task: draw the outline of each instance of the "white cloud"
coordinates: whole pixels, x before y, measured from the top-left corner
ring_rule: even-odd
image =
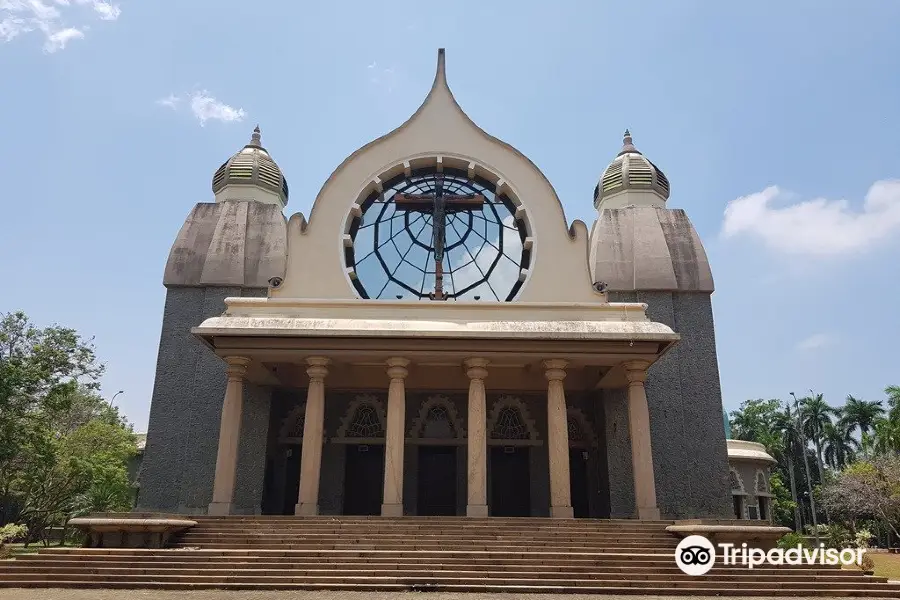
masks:
[[[245,118],[247,113],[241,108],[236,108],[218,100],[205,90],[192,92],[184,98],[173,93],[156,101],[157,104],[176,110],[180,107],[183,99],[189,101],[189,106],[192,113],[199,121],[201,126],[205,126],[206,122],[210,120],[216,120],[224,122],[240,122]]]
[[[176,110],[181,100],[179,97],[171,93],[168,97],[157,100],[157,104],[168,107]]]
[[[882,180],[874,183],[867,192],[861,211],[853,209],[846,200],[829,200],[821,198],[784,205],[792,196],[776,186],[769,187],[760,192],[735,199],[725,209],[722,236],[728,238],[744,235],[756,238],[773,251],[787,254],[824,257],[864,251],[900,233],[900,180]]]
[[[82,31],[75,28],[65,28],[48,34],[43,47],[46,52],[52,53],[65,48],[67,43],[71,40],[76,39],[81,39],[85,36]]]
[[[45,37],[43,48],[46,53],[53,53],[65,48],[69,41],[83,38],[87,27],[84,22],[96,18],[107,21],[114,21],[120,16],[121,10],[119,6],[106,1],[95,0],[0,0],[0,41],[8,42],[23,34],[35,31],[41,31]],[[73,20],[77,22],[75,26],[69,23]]]
[[[377,62],[373,61],[367,68],[370,83],[374,86],[383,90],[389,94],[398,86],[400,75],[395,67],[380,67]]]
[[[797,349],[803,351],[814,351],[828,346],[832,344],[834,340],[833,336],[826,333],[817,333],[806,338],[800,341],[796,346]]]

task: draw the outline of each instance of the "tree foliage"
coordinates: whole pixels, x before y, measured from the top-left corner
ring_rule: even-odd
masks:
[[[822,529],[826,537],[842,530],[859,535],[858,521],[876,522],[898,534],[900,522],[900,386],[893,385],[885,388],[886,402],[879,400],[870,401],[848,396],[843,406],[835,407],[828,404],[822,395],[813,393],[792,403],[776,400],[748,400],[732,413],[730,422],[734,437],[762,443],[778,461],[770,483],[774,498],[773,513],[777,523],[799,527],[801,520],[812,521],[810,494],[825,512],[829,525]],[[805,472],[805,463],[815,463],[818,469],[810,469],[808,479]]]
[[[90,340],[84,340],[74,330],[54,325],[41,329],[31,324],[23,313],[10,313],[0,317],[0,523],[25,523],[32,539],[41,538],[49,526],[62,525],[72,516],[93,511],[126,509],[130,506],[131,488],[127,473],[127,461],[137,452],[134,436],[124,419],[98,395],[98,380],[104,368],[98,363]]]

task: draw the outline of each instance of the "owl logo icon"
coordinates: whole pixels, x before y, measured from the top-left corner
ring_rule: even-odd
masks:
[[[682,539],[675,549],[675,562],[682,572],[688,575],[695,576],[703,575],[709,572],[715,563],[715,547],[705,536],[693,535]]]

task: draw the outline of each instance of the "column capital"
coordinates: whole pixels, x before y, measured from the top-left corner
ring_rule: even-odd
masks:
[[[331,361],[326,357],[314,356],[306,358],[306,362],[308,366],[306,370],[311,382],[323,382],[328,373],[328,368],[327,368]]]
[[[408,375],[408,370],[407,368],[411,362],[409,360],[401,357],[391,357],[386,362],[388,375],[392,380],[397,379],[404,380]]]
[[[486,367],[489,365],[489,361],[483,358],[473,357],[465,360],[464,363],[465,372],[468,377],[473,380],[482,380],[486,378],[488,374]]]
[[[635,360],[622,363],[622,366],[629,384],[643,384],[646,380],[648,375],[647,370],[651,363],[647,361],[639,360]]]
[[[246,376],[247,369],[251,361],[249,358],[240,356],[227,356],[223,358],[227,365],[226,369],[226,373],[229,379],[242,379]]]
[[[561,359],[552,359],[543,361],[543,365],[545,369],[545,377],[550,381],[562,381],[566,376],[566,372],[565,370],[568,365],[568,361]]]

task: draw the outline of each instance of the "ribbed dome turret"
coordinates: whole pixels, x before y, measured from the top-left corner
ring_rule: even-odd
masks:
[[[670,192],[669,181],[660,169],[638,151],[634,145],[630,132],[626,130],[624,136],[622,149],[603,173],[594,191],[594,205],[597,209],[603,200],[630,190],[655,193],[661,200],[660,206],[664,206]]]
[[[275,194],[281,199],[283,205],[287,205],[289,192],[287,182],[281,170],[266,150],[261,144],[260,130],[258,126],[253,131],[250,142],[221,166],[214,175],[212,182],[212,192],[217,195],[227,187],[232,185],[243,186],[254,186]]]

